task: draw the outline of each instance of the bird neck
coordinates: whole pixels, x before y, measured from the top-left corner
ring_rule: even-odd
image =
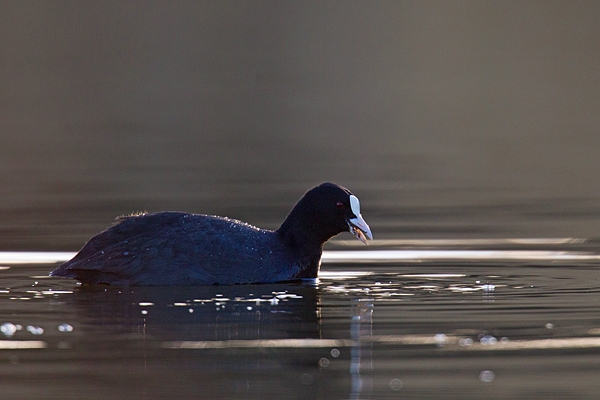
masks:
[[[318,273],[323,245],[331,236],[326,237],[319,229],[319,225],[310,220],[310,214],[302,213],[295,207],[276,232],[281,241],[290,251],[294,259],[294,263],[300,266],[302,270],[301,275],[297,278],[316,278]]]

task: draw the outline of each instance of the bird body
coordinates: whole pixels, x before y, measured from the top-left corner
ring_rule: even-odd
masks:
[[[265,230],[237,220],[224,217],[178,212],[160,212],[119,218],[117,224],[92,237],[74,258],[52,271],[50,275],[74,278],[88,284],[108,284],[122,286],[234,284],[277,282],[317,277],[323,245],[330,237],[349,229],[362,241],[365,234],[372,239],[371,231],[357,209],[358,205],[351,204],[351,198],[359,200],[346,189],[332,183],[324,183],[308,191],[298,202],[278,230]]]

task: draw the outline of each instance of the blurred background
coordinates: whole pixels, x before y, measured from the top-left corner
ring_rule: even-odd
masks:
[[[449,237],[595,237],[600,229],[600,178],[597,171],[600,145],[600,3],[593,1],[202,1],[114,1],[0,0],[0,250],[77,250],[89,236],[109,225],[115,216],[135,211],[177,210],[226,215],[267,228],[276,228],[303,191],[327,179],[342,184],[357,194],[376,238]]]

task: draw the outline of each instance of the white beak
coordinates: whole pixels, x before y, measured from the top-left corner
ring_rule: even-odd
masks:
[[[365,244],[367,244],[367,238],[372,240],[373,238],[371,231],[368,225],[361,215],[360,210],[360,203],[357,197],[351,194],[350,199],[351,210],[356,217],[348,220],[348,224],[351,232],[355,237]]]

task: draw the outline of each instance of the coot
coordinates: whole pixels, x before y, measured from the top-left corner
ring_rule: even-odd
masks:
[[[286,281],[318,277],[323,244],[338,233],[348,230],[366,244],[366,238],[372,239],[370,228],[361,216],[359,200],[348,189],[333,183],[325,182],[306,192],[293,208],[277,231],[261,229],[231,218],[176,212],[162,212],[117,218],[118,223],[91,238],[74,258],[55,269],[49,275],[73,278],[87,284],[107,284],[120,286],[238,284]]]

